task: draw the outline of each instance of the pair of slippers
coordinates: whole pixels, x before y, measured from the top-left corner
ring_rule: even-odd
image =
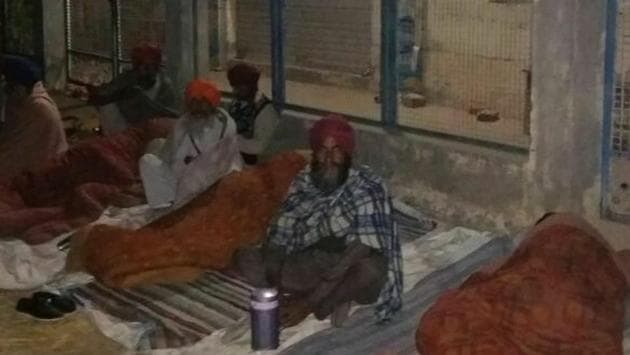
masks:
[[[46,320],[48,321],[60,319],[69,314],[74,312],[77,308],[75,302],[69,297],[48,292],[36,292],[29,298],[23,298],[18,301],[16,308],[17,311],[25,314],[39,320]]]

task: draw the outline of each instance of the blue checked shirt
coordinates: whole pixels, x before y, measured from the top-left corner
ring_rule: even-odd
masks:
[[[383,253],[388,262],[388,279],[381,291],[376,307],[376,317],[380,322],[390,320],[391,316],[402,307],[402,292],[403,286],[401,250],[396,225],[392,216],[392,203],[386,187],[382,180],[366,168],[351,169],[346,183],[330,195],[323,194],[314,184],[310,175],[309,166],[296,177],[291,186],[286,200],[268,231],[269,244],[285,247],[287,253],[297,252],[313,245],[323,238],[330,237],[345,238],[346,245],[358,239],[366,245]]]

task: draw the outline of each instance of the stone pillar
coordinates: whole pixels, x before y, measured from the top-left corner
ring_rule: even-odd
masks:
[[[235,48],[235,3],[230,0],[217,0],[218,8],[218,16],[217,20],[218,26],[218,31],[219,67],[223,69],[227,68],[231,56]]]
[[[66,84],[66,64],[67,56],[65,42],[64,0],[41,0],[42,5],[43,37],[43,56],[46,76],[45,81],[49,89],[62,90]]]
[[[585,203],[585,193],[597,188],[599,176],[603,109],[603,71],[605,38],[606,0],[541,0],[534,2],[532,57],[532,103],[531,126],[532,140],[529,167],[529,206],[536,209],[535,214],[544,210],[569,211],[584,213],[586,208],[597,208],[597,202]]]
[[[208,13],[208,1],[202,0],[188,0],[176,1],[168,0],[166,4],[167,15],[166,20],[166,48],[167,70],[173,82],[181,104],[186,85],[192,79],[205,76],[208,72],[210,67],[209,60],[209,40]]]

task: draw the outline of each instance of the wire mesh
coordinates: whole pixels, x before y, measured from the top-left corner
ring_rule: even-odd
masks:
[[[397,0],[399,4],[399,66],[400,86],[399,125],[524,147],[528,146],[531,80],[531,36],[532,0]],[[381,112],[379,99],[380,73],[380,2],[360,0],[293,0],[286,3],[286,53],[287,101],[297,106],[337,112],[379,121]],[[252,0],[239,0],[237,4],[237,58],[267,67],[269,63],[269,18],[266,4]],[[425,102],[419,108],[409,103],[410,93],[422,95]],[[481,116],[488,113],[498,116],[496,122],[484,121]]]
[[[404,125],[512,145],[528,147],[531,84],[531,26],[533,6],[531,1],[448,0],[429,0],[401,1],[399,40],[399,71],[401,86],[400,123]]]
[[[112,58],[114,29],[112,25],[112,14],[110,0],[66,0],[66,29],[68,56],[68,74],[70,79],[77,82],[97,84],[109,81],[113,78]]]
[[[617,38],[617,48],[615,61],[616,65],[615,71],[614,96],[613,108],[612,112],[613,118],[613,135],[612,139],[613,153],[619,157],[623,156],[630,157],[630,71],[630,1],[624,0],[620,4],[618,12],[617,29],[618,33]]]
[[[158,45],[163,48],[166,42],[166,7],[165,0],[135,0],[133,1],[121,1],[120,15],[121,37],[121,53],[123,60],[129,61],[131,49],[139,43],[145,42]]]
[[[2,18],[3,42],[2,44],[3,52],[22,55],[34,58],[41,56],[41,16],[39,16],[40,7],[36,2],[23,0],[3,0],[2,6],[3,14]]]

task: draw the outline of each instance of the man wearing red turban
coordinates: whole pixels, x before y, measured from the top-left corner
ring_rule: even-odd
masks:
[[[334,325],[340,325],[347,316],[350,302],[362,304],[376,303],[375,311],[377,320],[381,322],[390,320],[393,314],[401,308],[402,278],[400,243],[393,219],[391,202],[386,186],[383,181],[366,167],[352,168],[352,159],[355,149],[355,132],[343,116],[329,115],[316,122],[310,131],[310,144],[313,151],[312,163],[296,177],[274,223],[268,228],[268,239],[264,250],[244,249],[237,254],[237,264],[244,275],[257,286],[264,287],[274,286],[280,288],[284,294],[307,294],[306,300],[298,313],[291,314],[285,321],[290,323],[313,312],[318,319],[323,319],[330,315]]]
[[[101,116],[101,127],[104,133],[109,134],[119,132],[131,126],[141,124],[149,119],[159,117],[173,117],[177,116],[172,108],[175,102],[175,96],[172,84],[170,80],[161,69],[162,53],[159,47],[147,44],[142,44],[132,49],[131,54],[132,68],[120,74],[109,83],[96,87],[88,87],[90,95],[89,101],[93,104],[98,106]]]
[[[240,170],[242,163],[239,154],[235,123],[226,111],[219,107],[221,96],[220,92],[213,83],[205,80],[195,80],[188,84],[185,94],[186,112],[176,123],[173,131],[166,140],[160,138],[150,143],[146,154],[140,159],[140,172],[149,205],[154,208],[162,208],[174,205],[181,205],[205,190],[223,176],[235,170]]]
[[[229,107],[229,112],[236,122],[240,148],[245,164],[256,164],[258,157],[268,145],[279,122],[279,114],[265,95],[258,90],[258,83],[260,76],[260,71],[252,65],[244,63],[239,63],[230,68],[228,72],[228,78],[235,97]]]

